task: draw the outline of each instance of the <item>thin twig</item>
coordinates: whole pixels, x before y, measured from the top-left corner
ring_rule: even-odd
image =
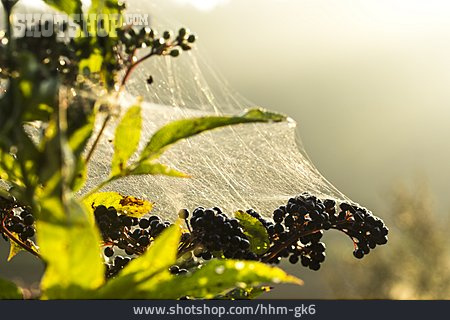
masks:
[[[279,253],[293,243],[298,240],[299,236],[298,232],[297,234],[296,232],[293,236],[286,241],[275,247],[274,247],[269,255],[265,257],[263,257],[261,261],[265,263],[269,262],[272,259]]]
[[[103,123],[101,129],[98,134],[85,160],[87,164],[89,162],[105,130],[111,118],[111,116],[112,115],[108,114]]]
[[[137,66],[146,60],[151,57],[156,53],[152,50],[151,52],[143,57],[137,61],[131,64],[129,68],[127,70],[123,79],[122,80],[120,88],[123,89],[131,74]]]
[[[316,229],[304,233],[300,233],[303,232],[301,230],[297,230],[297,232],[293,234],[293,236],[286,241],[281,243],[277,246],[275,246],[271,248],[271,252],[269,254],[262,258],[262,262],[266,262],[266,263],[275,257],[282,251],[301,237],[309,236],[310,235],[321,231],[323,229]],[[334,224],[335,227],[347,223],[347,221],[342,221],[344,222],[338,222]],[[341,229],[333,228],[334,229],[340,230]]]
[[[163,47],[159,47],[157,51],[155,51],[153,47],[151,51],[151,52],[141,58],[135,62],[130,65],[126,72],[121,84],[120,89],[122,90],[135,68],[140,64],[159,52],[160,55],[167,55],[167,53],[166,53],[168,49],[173,48],[181,44],[179,42],[178,40],[175,41],[170,43],[166,43],[161,45]],[[133,57],[134,58],[136,50],[135,50],[131,56],[131,62]]]

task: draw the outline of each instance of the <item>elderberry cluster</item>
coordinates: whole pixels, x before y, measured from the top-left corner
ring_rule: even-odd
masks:
[[[191,50],[193,45],[198,38],[188,30],[184,28],[179,29],[178,33],[174,35],[169,31],[165,31],[160,35],[153,29],[148,26],[138,29],[132,27],[117,29],[118,38],[116,43],[112,46],[116,56],[114,59],[109,60],[108,70],[113,73],[116,73],[122,69],[126,68],[130,70],[138,63],[153,56],[165,56],[178,57],[181,51],[186,51]],[[142,49],[146,51],[141,59],[134,62],[137,51]],[[147,79],[147,84],[150,85],[153,83],[153,77],[150,75]]]
[[[257,219],[266,230],[269,237],[270,244],[266,252],[257,254],[251,251],[250,239],[238,220],[228,216],[218,207],[210,208],[198,207],[192,211],[192,217],[187,209],[180,210],[179,217],[185,221],[188,230],[182,235],[179,247],[179,258],[189,256],[185,259],[179,259],[178,264],[171,267],[169,271],[173,274],[183,275],[190,269],[207,260],[214,258],[223,258],[253,260],[276,265],[286,258],[292,264],[299,264],[312,270],[319,270],[326,257],[326,245],[321,241],[325,230],[333,229],[338,230],[348,235],[353,241],[355,248],[354,255],[358,258],[362,258],[378,245],[384,245],[387,241],[388,229],[382,220],[374,216],[366,209],[346,203],[342,203],[338,206],[336,202],[330,199],[323,200],[304,192],[303,194],[289,200],[286,205],[281,206],[273,212],[272,219],[268,220],[252,209],[246,211],[248,215]],[[169,223],[162,223],[155,215],[147,219],[143,219],[130,225],[140,225],[133,231],[128,231],[131,237],[137,240],[138,246],[133,248],[133,242],[123,243],[123,237],[116,245],[130,255],[142,253],[141,246],[145,249],[147,243],[154,239]],[[118,256],[109,269],[111,277],[127,264],[131,259]],[[106,257],[114,255],[112,248],[107,248]],[[109,229],[112,233],[118,231]],[[128,230],[128,226],[121,229]]]
[[[388,240],[388,229],[382,220],[364,208],[348,203],[337,203],[330,199],[322,200],[305,192],[296,197],[289,199],[286,205],[281,206],[274,211],[271,219],[266,219],[252,209],[245,211],[249,216],[256,218],[267,232],[269,245],[265,252],[256,254],[252,251],[251,238],[238,220],[228,216],[219,207],[209,208],[199,207],[193,210],[191,215],[187,209],[180,210],[179,217],[185,221],[187,229],[182,235],[178,250],[177,264],[170,267],[170,273],[176,275],[184,275],[204,261],[214,258],[253,260],[276,265],[286,258],[292,264],[299,264],[312,270],[319,270],[326,257],[326,245],[321,241],[325,230],[333,229],[338,230],[349,236],[354,244],[354,256],[360,259],[377,246],[386,244]],[[171,224],[154,215],[146,218],[136,218],[121,214],[113,207],[99,206],[94,209],[95,220],[102,235],[107,269],[106,278],[113,277],[136,257],[144,253],[154,240]],[[0,198],[0,215],[1,219],[0,232],[6,240],[14,237],[29,248],[33,246],[34,228],[34,216],[26,209]]]
[[[5,241],[13,240],[22,244],[30,247],[34,245],[35,227],[35,218],[26,207],[21,207],[13,201],[0,197],[0,233]]]
[[[200,257],[205,260],[209,260],[214,256],[222,256],[226,258],[256,260],[257,256],[250,251],[250,243],[247,237],[244,233],[237,219],[227,217],[221,209],[216,207],[208,209],[202,207],[198,207],[193,211],[193,215],[188,224],[191,229],[191,233],[186,240],[196,245],[193,256]],[[182,210],[179,214],[181,218],[187,219],[188,214],[188,210]]]
[[[186,210],[180,211],[180,217],[186,220],[192,232],[184,238],[194,244],[194,255],[207,260],[213,257],[236,258],[240,259],[255,260],[278,265],[284,257],[294,264],[300,262],[302,266],[307,267],[312,270],[318,270],[326,258],[326,245],[321,240],[325,230],[335,229],[345,233],[353,240],[355,248],[354,255],[358,258],[362,258],[378,245],[384,245],[387,241],[388,229],[382,220],[374,216],[366,209],[346,203],[341,203],[338,207],[335,201],[330,199],[322,200],[307,193],[302,194],[289,200],[286,205],[281,206],[274,211],[271,220],[267,220],[254,210],[250,209],[245,212],[257,219],[266,229],[270,239],[270,247],[266,253],[258,255],[250,251],[250,244],[237,220],[227,217],[219,208],[205,209],[201,207],[195,209],[189,225],[187,219],[190,213]]]
[[[340,205],[341,211],[339,215],[341,219],[345,219],[345,223],[339,228],[353,239],[356,248],[353,253],[356,258],[360,259],[367,254],[378,245],[383,245],[387,243],[389,230],[381,219],[374,216],[364,208],[360,208],[344,203]]]
[[[19,239],[23,242],[26,243],[34,237],[35,233],[34,222],[35,220],[32,214],[26,210],[24,210],[19,215],[15,214],[7,219],[5,225],[8,230],[18,235]]]
[[[154,216],[140,219],[121,214],[113,207],[106,208],[105,206],[101,205],[94,209],[95,220],[100,230],[104,243],[104,254],[107,258],[111,258],[117,254],[117,255],[111,262],[107,264],[107,277],[113,276],[126,266],[133,257],[137,255],[141,255],[156,237],[171,224],[168,222],[162,222],[158,217]]]
[[[186,28],[181,28],[175,36],[169,31],[164,31],[160,36],[155,30],[148,27],[144,27],[140,29],[130,28],[117,29],[118,38],[124,46],[123,50],[127,54],[133,54],[137,49],[146,48],[151,48],[151,53],[157,55],[169,55],[176,57],[180,54],[180,50],[187,51],[192,49],[192,45],[196,40],[196,36],[192,34]]]
[[[289,261],[294,264],[300,261],[302,265],[313,270],[318,270],[326,257],[325,251],[326,247],[324,243],[320,242],[324,230],[335,229],[345,233],[353,240],[355,246],[354,257],[361,258],[367,254],[378,245],[387,243],[388,229],[382,220],[374,216],[366,209],[346,203],[341,203],[337,213],[336,202],[330,199],[322,200],[309,194],[305,193],[290,199],[287,204],[276,209],[273,213],[273,222],[264,222],[273,244],[270,251],[266,256],[267,263],[279,263],[281,259],[289,257]]]

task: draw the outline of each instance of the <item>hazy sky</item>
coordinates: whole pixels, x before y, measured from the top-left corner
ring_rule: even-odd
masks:
[[[339,0],[234,0],[224,1],[154,0],[153,3],[159,12],[188,26],[199,35],[199,46],[235,89],[259,105],[288,113],[300,123],[300,132],[309,154],[322,173],[343,191],[360,202],[378,208],[382,207],[382,198],[395,182],[426,176],[439,198],[437,202],[443,207],[448,204],[450,150],[449,146],[450,94],[450,1],[388,0],[359,1]],[[202,7],[203,1],[212,5]]]

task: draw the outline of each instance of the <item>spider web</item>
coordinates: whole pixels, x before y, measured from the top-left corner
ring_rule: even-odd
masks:
[[[219,129],[191,138],[176,145],[163,155],[161,162],[192,176],[189,180],[159,176],[128,177],[110,184],[104,191],[114,191],[147,199],[155,203],[154,211],[166,219],[174,219],[179,209],[184,208],[192,209],[198,206],[218,206],[230,213],[237,210],[253,208],[266,217],[270,217],[274,209],[283,204],[290,198],[303,192],[307,192],[318,197],[346,201],[351,201],[322,176],[310,160],[297,133],[297,123],[290,118],[284,123],[248,124]],[[230,89],[225,82],[206,62],[195,48],[175,59],[170,57],[155,57],[140,65],[128,82],[127,93],[123,98],[123,111],[139,97],[143,98],[143,128],[140,150],[158,128],[171,121],[188,117],[208,115],[237,114],[255,105]],[[108,177],[113,150],[112,138],[119,119],[115,119],[108,126],[91,161],[86,190],[96,185]],[[132,0],[128,11],[150,13],[158,17],[164,16],[155,7],[141,8],[146,5]],[[152,20],[152,27],[158,30],[176,30],[182,25],[160,20]],[[146,80],[151,75],[156,81],[151,85],[146,84]]]

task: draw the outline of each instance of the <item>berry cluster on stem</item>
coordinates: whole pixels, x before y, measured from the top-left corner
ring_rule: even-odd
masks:
[[[198,207],[191,212],[187,209],[180,210],[178,214],[180,219],[184,220],[186,225],[179,244],[177,264],[171,267],[169,271],[173,274],[182,275],[204,262],[213,258],[222,259],[234,259],[259,261],[270,264],[279,264],[284,258],[293,264],[299,264],[312,270],[319,270],[326,257],[326,244],[321,241],[325,231],[335,229],[347,235],[353,241],[354,247],[353,255],[360,260],[377,246],[386,244],[388,240],[388,229],[383,221],[364,208],[345,202],[338,204],[332,199],[323,200],[304,192],[273,211],[271,219],[266,219],[251,208],[245,212],[256,220],[267,232],[269,245],[266,251],[257,253],[252,251],[251,239],[239,220],[229,216],[217,207],[210,208]],[[141,218],[132,217],[118,212],[116,208],[100,205],[94,208],[95,220],[102,236],[107,278],[113,277],[133,259],[143,254],[152,243],[171,223],[154,215]],[[35,233],[34,217],[27,208],[2,199],[0,209],[0,233],[4,238],[15,242],[26,250],[38,256],[33,242]]]

